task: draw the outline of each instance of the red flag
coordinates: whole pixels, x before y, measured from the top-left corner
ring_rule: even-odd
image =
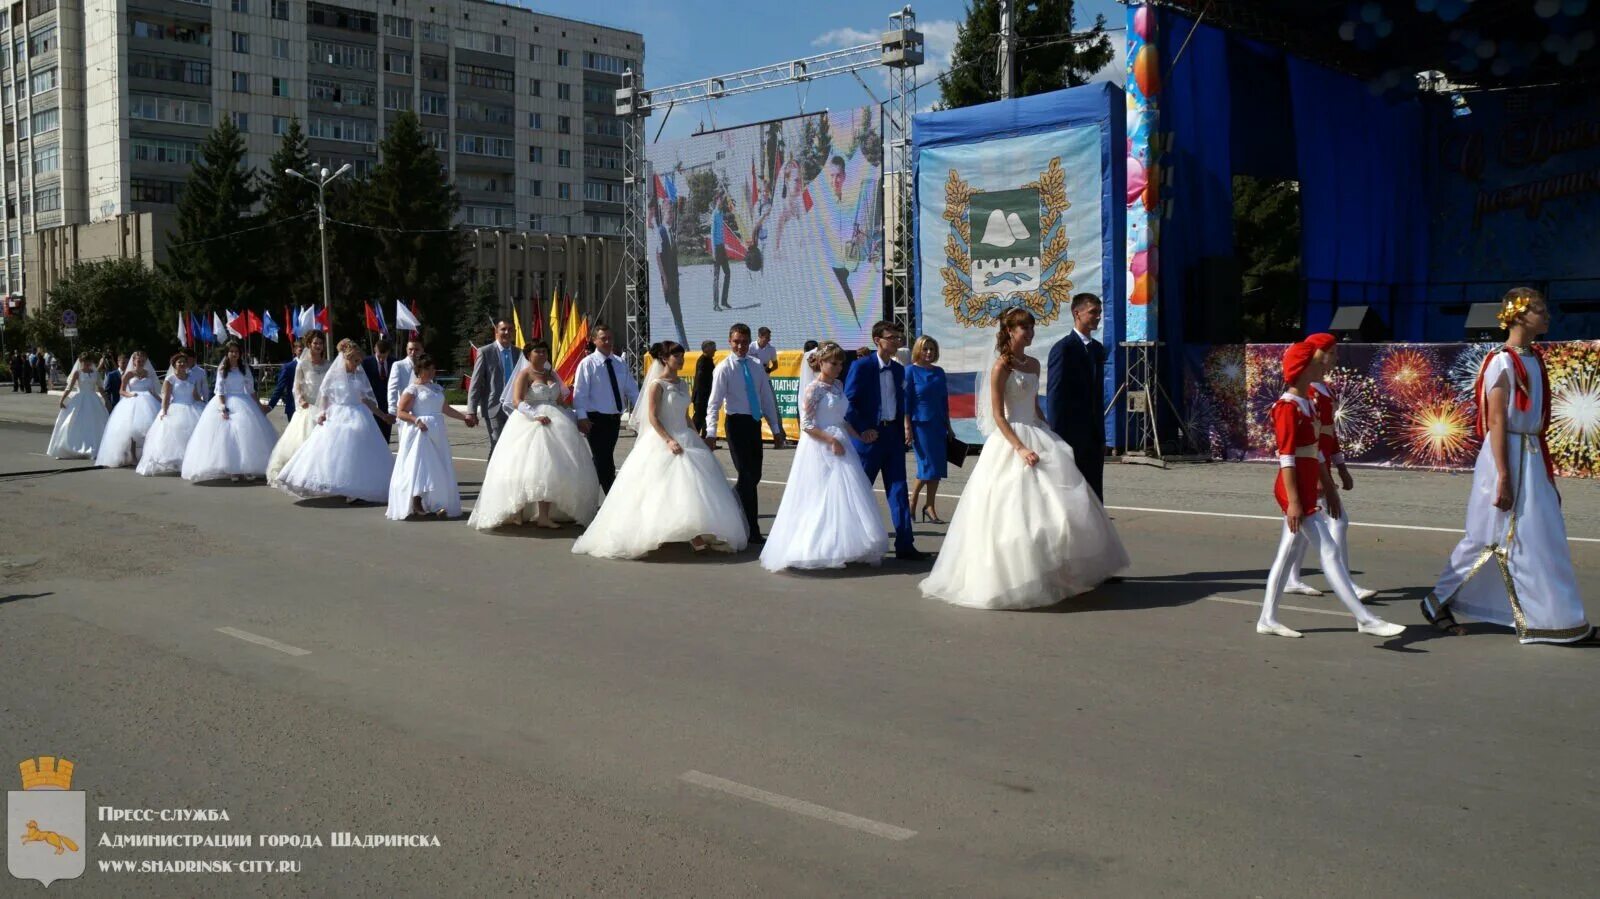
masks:
[[[812,210],[814,202],[808,187],[802,193],[803,206],[806,212],[808,212]]]
[[[246,318],[246,334],[255,333],[259,334],[263,332],[263,322],[260,316],[252,311],[247,310],[244,314]]]
[[[365,329],[369,331],[380,331],[378,320],[370,303],[364,303],[365,321]]]
[[[330,327],[330,318],[328,309],[325,305],[316,315],[316,320],[320,330],[326,333]]]
[[[284,309],[284,319],[283,330],[288,341],[293,341],[296,336],[294,331],[295,325],[295,318],[290,313],[290,309],[286,306]]]
[[[248,310],[236,314],[226,322],[227,326],[240,338],[246,338],[251,333],[249,327]]]
[[[540,312],[538,299],[534,298],[531,302],[532,336],[534,340],[543,339],[542,317]]]

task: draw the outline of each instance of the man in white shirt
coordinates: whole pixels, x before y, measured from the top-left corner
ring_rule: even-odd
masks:
[[[706,417],[705,436],[708,446],[715,451],[719,411],[726,407],[726,424],[730,452],[737,474],[736,490],[747,521],[750,543],[755,544],[765,543],[758,526],[757,491],[762,471],[762,440],[760,422],[765,419],[774,437],[774,449],[781,449],[785,444],[784,432],[767,372],[750,352],[751,332],[747,325],[739,322],[731,327],[729,337],[731,352],[713,371],[711,393]]]
[[[620,429],[621,414],[632,409],[638,398],[638,387],[623,360],[614,353],[614,333],[608,325],[600,324],[595,327],[592,338],[596,350],[580,360],[575,374],[573,392],[573,409],[579,428],[587,437],[601,486],[609,493],[615,478],[614,452]]]
[[[414,379],[414,367],[416,358],[421,355],[423,350],[419,337],[413,332],[407,340],[405,357],[392,365],[389,369],[387,384],[387,407],[390,415],[394,415],[401,395]]]
[[[772,334],[770,328],[763,326],[757,329],[757,338],[756,343],[749,351],[749,355],[761,362],[766,373],[770,375],[778,367],[778,348],[771,343]]]

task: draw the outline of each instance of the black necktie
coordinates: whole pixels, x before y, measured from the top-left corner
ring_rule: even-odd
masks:
[[[606,369],[615,403],[615,409],[619,414],[622,410],[623,402],[617,377],[615,371],[610,364],[611,359],[607,356],[603,362]]]

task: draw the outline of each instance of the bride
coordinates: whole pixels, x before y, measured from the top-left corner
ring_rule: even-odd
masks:
[[[313,410],[317,405],[320,388],[330,366],[327,359],[325,338],[321,331],[311,331],[304,337],[303,348],[296,365],[292,391],[298,414],[291,420],[277,440],[268,462],[266,473],[269,482],[274,480],[315,428],[317,417]]]
[[[190,378],[188,356],[181,351],[172,356],[162,390],[161,410],[149,431],[142,456],[136,470],[138,475],[178,474],[181,470],[188,444],[198,423],[204,404],[195,381]]]
[[[92,458],[96,456],[108,419],[108,413],[100,391],[100,374],[96,365],[94,353],[81,354],[64,390],[55,424],[45,454],[56,459]],[[75,385],[78,391],[69,398]]]
[[[560,378],[548,369],[549,347],[542,339],[530,343],[500,398],[510,415],[488,464],[469,523],[476,529],[487,531],[503,525],[531,522],[538,527],[556,529],[565,520],[588,526],[601,504],[601,491],[591,451],[569,413],[559,405],[569,392]]]
[[[138,462],[141,448],[161,406],[160,400],[154,394],[156,381],[146,353],[141,350],[132,353],[122,376],[120,394],[122,398],[110,415],[95,457],[95,465],[110,468],[132,466]]]
[[[181,477],[195,483],[229,477],[235,481],[262,477],[277,435],[256,397],[254,372],[244,359],[242,346],[237,339],[231,339],[224,345],[224,357],[216,372],[216,404],[207,402],[184,454]]]
[[[735,552],[746,548],[749,532],[741,507],[720,465],[688,420],[689,394],[678,374],[684,362],[684,347],[667,340],[651,347],[652,367],[630,420],[644,424],[611,490],[590,526],[574,545],[572,552],[606,558],[637,559],[666,543],[689,541],[696,551]]]
[[[1128,565],[1129,559],[1103,507],[1078,470],[1070,447],[1042,422],[1036,408],[1041,364],[1025,352],[1034,338],[1035,318],[1025,309],[1013,308],[1002,315],[996,339],[996,359],[981,382],[976,407],[979,426],[987,437],[929,577],[921,582],[923,595],[959,605],[988,609],[1021,609],[1047,606],[1090,590]]]
[[[361,501],[387,504],[394,459],[373,415],[392,420],[377,403],[370,383],[360,364],[364,354],[355,342],[347,338],[338,342],[339,361],[331,366],[318,390],[319,413],[316,427],[271,484],[301,499],[342,495],[349,504]]]
[[[446,403],[444,388],[436,382],[437,365],[432,356],[424,353],[412,359],[414,381],[400,393],[395,417],[401,421],[399,446],[390,481],[386,517],[394,521],[430,514],[443,518],[459,517],[461,510],[460,494],[448,437],[446,417],[470,423],[470,418]]]

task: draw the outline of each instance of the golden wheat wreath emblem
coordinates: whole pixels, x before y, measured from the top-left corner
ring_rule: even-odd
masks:
[[[944,304],[953,310],[957,321],[969,329],[993,327],[1004,312],[1015,307],[1029,308],[1040,325],[1058,320],[1061,310],[1069,307],[1074,284],[1069,278],[1076,265],[1065,257],[1069,242],[1064,229],[1064,212],[1069,208],[1060,157],[1054,157],[1037,179],[1014,191],[978,192],[951,168],[946,184],[946,208],[943,216],[950,227],[946,242],[946,264],[940,268]],[[974,220],[981,221],[983,230],[975,246],[972,235]]]

